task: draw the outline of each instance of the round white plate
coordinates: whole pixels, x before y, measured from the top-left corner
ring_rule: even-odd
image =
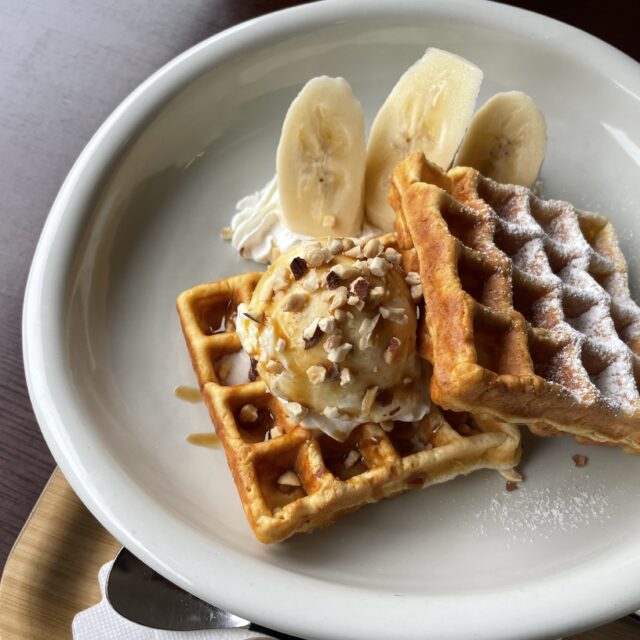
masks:
[[[199,596],[263,624],[311,638],[539,638],[591,626],[618,616],[640,605],[640,460],[615,449],[580,447],[569,439],[525,439],[525,483],[518,492],[506,493],[500,475],[486,471],[363,509],[325,530],[268,548],[255,541],[246,522],[221,450],[197,448],[185,442],[186,435],[211,429],[204,406],[182,403],[173,396],[174,386],[195,382],[173,304],[178,293],[190,286],[254,268],[217,237],[241,196],[262,186],[272,176],[279,130],[288,104],[308,78],[322,74],[347,77],[371,119],[399,75],[431,45],[453,51],[477,63],[486,73],[479,103],[498,90],[521,89],[531,94],[547,116],[549,146],[543,172],[546,193],[610,215],[619,230],[634,283],[640,274],[634,235],[639,233],[640,69],[631,59],[588,35],[551,20],[499,4],[462,1],[371,2],[344,0],[304,6],[245,23],[198,45],[168,64],[126,99],[95,135],[74,166],[47,220],[29,278],[24,317],[24,349],[29,388],[40,425],[57,461],[82,500],[111,532],[153,568]],[[580,451],[590,456],[587,468],[576,469],[570,457]]]

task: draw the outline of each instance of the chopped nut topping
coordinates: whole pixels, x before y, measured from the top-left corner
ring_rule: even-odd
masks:
[[[514,482],[521,482],[523,479],[522,475],[514,468],[499,470],[499,473],[507,480]]]
[[[332,271],[338,275],[341,280],[349,279],[358,275],[358,271],[353,265],[347,264],[338,264],[332,268]]]
[[[294,419],[298,420],[303,418],[308,413],[308,409],[297,402],[287,402],[285,405],[285,409],[289,416]]]
[[[346,314],[344,310],[340,309],[336,309],[335,311],[334,309],[333,315],[336,320],[340,322],[344,320],[346,316]]]
[[[351,343],[344,343],[339,346],[333,349],[328,352],[327,357],[330,362],[339,363],[345,360],[352,347]]]
[[[354,246],[349,249],[344,251],[344,255],[354,258],[358,259],[362,259],[363,255],[361,247],[358,246]]]
[[[328,352],[333,349],[338,348],[336,347],[340,346],[342,336],[338,334],[335,334],[328,337],[325,341],[323,345],[323,349]]]
[[[283,311],[288,312],[300,311],[304,307],[308,300],[308,295],[304,292],[300,291],[296,291],[289,294],[283,301],[282,306]]]
[[[293,487],[301,487],[301,481],[297,474],[293,470],[288,470],[278,477],[277,481],[276,481],[278,485]]]
[[[342,241],[342,252],[347,251],[354,247],[355,243],[354,242],[351,238],[343,238]]]
[[[326,287],[331,290],[338,288],[340,286],[341,280],[338,274],[334,270],[330,270],[327,274],[325,279]]]
[[[395,425],[393,420],[386,420],[380,422],[380,426],[385,433],[389,433],[393,430]]]
[[[354,269],[356,269],[360,274],[364,276],[369,275],[369,270],[368,265],[366,260],[356,260],[353,264]]]
[[[318,267],[331,261],[333,257],[329,249],[316,244],[309,244],[304,247],[304,257],[307,263],[311,267]]]
[[[414,271],[412,271],[407,273],[405,277],[405,281],[408,285],[412,286],[421,284],[421,279],[419,273]]]
[[[365,243],[362,250],[363,255],[367,258],[373,258],[377,256],[380,252],[382,248],[380,243],[377,238],[372,238]]]
[[[239,413],[239,417],[242,422],[251,423],[256,422],[258,418],[258,410],[253,404],[247,404],[242,406]]]
[[[322,226],[325,228],[332,228],[336,225],[336,220],[335,216],[329,215],[325,215],[322,220]]]
[[[371,289],[369,293],[369,299],[374,302],[378,302],[385,296],[385,291],[384,287],[380,286],[376,286]]]
[[[580,454],[575,454],[572,458],[576,467],[581,468],[587,465],[588,461],[588,457]]]
[[[231,240],[231,239],[233,235],[233,230],[228,226],[222,228],[219,235],[222,240]]]
[[[327,371],[326,378],[326,380],[331,381],[337,380],[339,378],[340,374],[340,370],[337,364],[336,363],[332,363],[330,367]]]
[[[248,379],[252,382],[256,380],[258,376],[257,367],[258,362],[255,358],[250,358],[250,365],[248,375]]]
[[[353,320],[354,316],[352,312],[350,311],[346,311],[346,315],[348,319]]]
[[[283,430],[277,425],[273,427],[265,434],[265,440],[280,437],[284,434]]]
[[[304,350],[310,349],[317,345],[320,341],[322,337],[323,333],[319,327],[314,321],[307,329],[309,329],[312,325],[314,328],[313,334],[309,338],[305,337],[306,330],[303,333],[304,346]]]
[[[329,335],[333,335],[337,333],[338,330],[337,327],[336,319],[332,317],[327,317],[320,319],[318,325],[323,332]]]
[[[513,481],[507,481],[505,487],[507,492],[512,492],[518,489],[518,483]]]
[[[397,358],[401,344],[401,342],[397,337],[392,337],[389,342],[388,346],[383,355],[383,360],[388,364],[392,364]]]
[[[345,367],[340,370],[340,384],[341,386],[345,386],[349,384],[353,381],[353,377],[349,369]]]
[[[287,344],[286,340],[282,338],[278,338],[277,342],[276,343],[276,352],[281,353],[282,353],[286,350]]]
[[[401,254],[395,249],[391,247],[385,248],[384,255],[386,260],[392,264],[400,264],[401,260]]]
[[[345,469],[349,469],[357,463],[360,459],[361,455],[357,450],[351,450],[347,455],[344,460],[344,465]]]
[[[279,361],[273,360],[269,360],[265,366],[265,369],[270,373],[277,375],[281,374],[284,370],[284,366]]]
[[[423,295],[423,291],[422,286],[423,285],[419,284],[417,285],[413,285],[410,289],[410,293],[411,297],[414,302],[419,300]]]
[[[392,322],[399,324],[406,324],[408,321],[408,316],[403,308],[394,308],[380,307],[379,309],[380,313],[384,319],[388,319]]]
[[[376,314],[373,318],[364,318],[358,330],[360,336],[359,345],[359,350],[366,350],[372,346],[371,339],[377,323],[380,317],[380,314]]]
[[[372,408],[375,401],[378,390],[378,386],[374,386],[369,388],[365,393],[362,402],[361,408],[363,413],[369,414]]]
[[[327,417],[333,419],[339,419],[343,416],[342,415],[336,406],[329,406],[324,408],[322,413]]]
[[[335,289],[332,294],[331,302],[329,306],[329,310],[330,312],[340,307],[344,306],[347,302],[348,295],[348,291],[346,287],[342,286]]]
[[[378,256],[373,258],[368,259],[367,264],[370,271],[372,275],[379,277],[384,277],[391,267],[390,263],[382,257]]]
[[[307,264],[303,257],[295,257],[290,263],[290,269],[293,275],[295,280],[299,280],[307,271]]]
[[[331,238],[328,242],[327,246],[332,254],[335,255],[342,253],[344,245],[342,239],[335,238]]]
[[[312,321],[309,325],[304,328],[302,334],[304,341],[309,340],[313,337],[317,330],[318,326],[318,319]]]
[[[306,371],[307,376],[311,383],[315,385],[324,382],[326,375],[326,370],[323,366],[319,365],[311,365]]]
[[[320,284],[320,280],[315,269],[311,269],[305,279],[301,283],[303,288],[310,293],[315,292],[319,288]]]
[[[289,277],[290,271],[285,268],[287,267],[281,266],[274,273],[272,280],[272,285],[273,291],[279,291],[284,289],[288,286],[289,282]]]
[[[369,282],[363,277],[359,277],[354,281],[352,283],[350,289],[359,299],[364,300],[367,298],[369,292],[370,286]]]

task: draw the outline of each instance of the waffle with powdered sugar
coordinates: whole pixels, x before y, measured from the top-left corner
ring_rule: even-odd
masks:
[[[578,211],[568,202],[541,199],[522,186],[500,184],[469,168],[457,167],[445,174],[416,152],[395,168],[390,201],[398,216],[398,239],[405,263],[419,270],[427,309],[423,317],[421,351],[433,362],[432,397],[440,406],[459,411],[488,412],[504,420],[528,424],[533,431],[544,435],[566,431],[587,442],[621,445],[640,453],[640,310],[630,297],[626,263],[611,223],[604,216]]]

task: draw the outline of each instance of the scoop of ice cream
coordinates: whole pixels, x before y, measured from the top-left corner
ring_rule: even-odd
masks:
[[[399,253],[374,239],[355,246],[351,240],[330,239],[301,244],[279,257],[260,280],[248,305],[241,305],[238,310],[237,328],[243,347],[257,362],[257,370],[273,394],[284,401],[293,418],[308,428],[318,428],[338,439],[344,439],[354,427],[364,422],[409,421],[420,419],[428,409],[428,394],[421,363],[415,352],[416,309],[399,262]]]

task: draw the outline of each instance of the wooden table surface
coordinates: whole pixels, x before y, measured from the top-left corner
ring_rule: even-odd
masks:
[[[48,211],[58,189],[77,155],[101,122],[133,88],[163,64],[197,42],[236,23],[300,2],[277,0],[0,0],[0,431],[0,571],[16,537],[55,465],[41,436],[32,411],[25,384],[21,350],[21,311],[23,294],[31,258]],[[635,59],[640,61],[640,39],[637,34],[637,0],[575,0],[560,2],[530,0],[511,3],[544,13],[579,27],[616,46]]]

